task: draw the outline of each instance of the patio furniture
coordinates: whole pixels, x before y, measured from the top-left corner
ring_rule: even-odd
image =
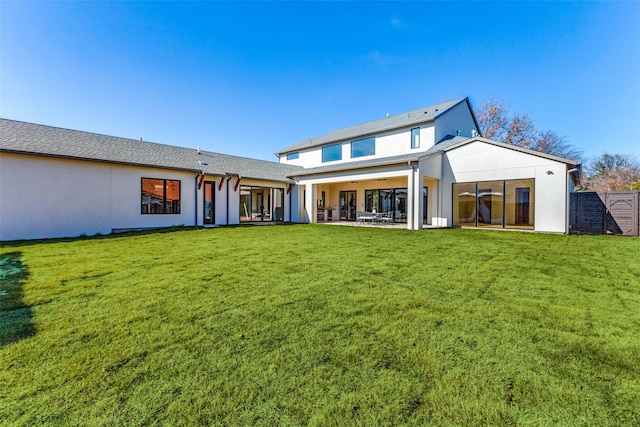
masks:
[[[380,214],[379,219],[380,222],[387,225],[393,222],[393,211],[390,211]]]
[[[364,224],[365,222],[369,221],[373,223],[375,218],[375,215],[371,212],[362,211],[358,211],[356,219],[356,222]]]

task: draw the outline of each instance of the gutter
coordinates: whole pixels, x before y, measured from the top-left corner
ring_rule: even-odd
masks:
[[[407,162],[414,162],[419,161],[423,156],[416,156],[414,157],[408,157],[403,159],[399,159],[364,165],[357,165],[346,163],[340,164],[340,168],[323,170],[318,170],[310,169],[306,170],[301,173],[293,175],[288,175],[287,178],[294,181],[296,177],[308,176],[312,175],[332,173],[360,169],[370,169],[395,165],[401,165]]]

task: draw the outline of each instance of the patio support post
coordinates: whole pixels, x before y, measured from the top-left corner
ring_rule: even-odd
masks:
[[[416,191],[415,186],[415,169],[414,165],[409,162],[410,171],[409,171],[407,179],[407,204],[406,208],[407,214],[407,229],[414,229],[414,218],[415,195]]]
[[[414,223],[413,230],[423,229],[423,213],[424,209],[423,198],[423,194],[424,180],[419,166],[417,166],[414,175]]]
[[[306,195],[304,203],[305,203],[307,219],[306,223],[313,223],[317,222],[316,217],[316,198],[317,186],[314,184],[306,184]]]

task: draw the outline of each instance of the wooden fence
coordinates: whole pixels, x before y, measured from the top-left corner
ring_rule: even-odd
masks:
[[[640,224],[640,192],[583,192],[571,193],[570,202],[570,215],[569,220],[571,232],[581,234],[610,234],[630,236],[639,236]]]

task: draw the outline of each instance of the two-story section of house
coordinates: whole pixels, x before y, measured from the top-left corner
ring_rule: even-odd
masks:
[[[292,175],[301,190],[299,216],[309,222],[342,221],[355,221],[364,213],[383,214],[386,219],[395,223],[406,223],[407,229],[418,229],[428,226],[459,226],[525,229],[548,232],[567,232],[568,193],[580,176],[580,163],[507,144],[482,138],[468,98],[463,98],[333,131],[325,135],[300,142],[276,153],[282,163],[304,167]]]

